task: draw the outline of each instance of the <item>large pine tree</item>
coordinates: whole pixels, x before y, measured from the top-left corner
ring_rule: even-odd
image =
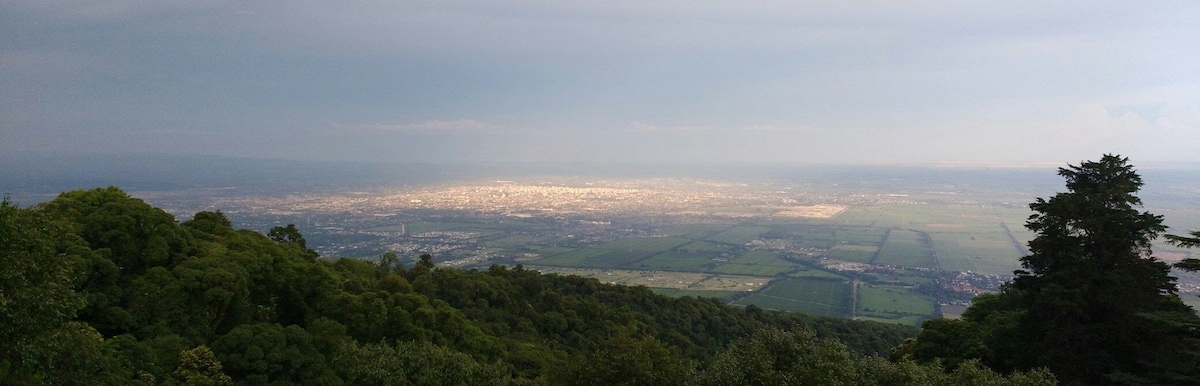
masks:
[[[1200,318],[1178,298],[1175,278],[1170,276],[1170,266],[1152,256],[1151,243],[1164,229],[1161,216],[1140,211],[1141,201],[1136,195],[1143,183],[1127,158],[1107,154],[1098,161],[1090,161],[1058,170],[1066,180],[1067,192],[1029,204],[1034,211],[1026,226],[1038,235],[1029,244],[1031,254],[1021,259],[1023,269],[1015,272],[1016,276],[999,294],[980,299],[965,313],[963,322],[929,324],[918,340],[936,340],[948,327],[978,333],[974,338],[986,348],[967,353],[938,353],[950,358],[981,357],[991,366],[1004,370],[1047,367],[1066,384],[1195,384],[1200,381]],[[923,359],[918,345],[913,345],[917,359]]]
[[[1179,301],[1174,277],[1169,276],[1170,266],[1152,257],[1151,243],[1164,229],[1161,216],[1139,211],[1142,202],[1136,195],[1143,182],[1126,158],[1106,154],[1101,160],[1060,169],[1059,174],[1065,178],[1068,192],[1058,194],[1048,200],[1039,199],[1029,206],[1036,212],[1026,226],[1039,235],[1029,243],[1031,254],[1021,259],[1024,270],[1018,271],[1008,291],[1022,299],[1027,312],[1022,319],[1021,333],[1028,341],[1027,352],[1019,353],[1017,364],[1050,366],[1063,380],[1077,380],[1091,384],[1147,377],[1154,378],[1173,372],[1161,356],[1160,350],[1177,338],[1168,324],[1171,319],[1187,320],[1191,311]]]

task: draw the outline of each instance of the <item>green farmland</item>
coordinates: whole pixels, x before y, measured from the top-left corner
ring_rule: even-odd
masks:
[[[874,262],[878,264],[894,265],[925,268],[932,268],[934,264],[931,246],[928,241],[928,237],[921,233],[907,230],[893,230],[888,233],[887,237]]]
[[[857,313],[861,319],[875,320],[912,325],[930,316],[934,310],[934,300],[926,296],[913,293],[904,287],[879,285],[862,285],[859,289],[859,299]]]
[[[1010,232],[1027,212],[1021,209],[972,205],[893,204],[851,207],[829,219],[772,217],[764,210],[761,218],[744,216],[721,223],[687,224],[674,223],[646,229],[637,236],[592,240],[536,233],[544,225],[532,221],[515,224],[528,233],[495,238],[485,244],[489,254],[521,256],[519,262],[533,268],[573,272],[578,271],[606,280],[650,287],[660,293],[675,296],[709,296],[730,299],[741,305],[753,304],[765,308],[911,324],[939,315],[936,298],[915,291],[939,285],[937,278],[944,272],[969,272],[986,275],[1006,275],[1016,268],[1026,234]],[[411,223],[407,232],[459,231],[494,232],[505,224],[459,221],[439,223]],[[722,208],[722,213],[753,214],[761,212],[757,209]],[[695,278],[712,276],[741,277],[720,282]],[[752,285],[746,279],[766,285]],[[618,270],[624,279],[613,276]]]
[[[741,305],[754,305],[767,309],[802,312],[810,314],[837,317],[844,317],[850,315],[852,302],[850,284],[845,281],[821,279],[797,279],[778,279],[759,291],[734,303]]]
[[[769,232],[772,228],[753,226],[738,226],[731,229],[706,237],[705,240],[718,243],[738,245],[744,244],[756,239],[760,234]]]
[[[531,267],[624,270],[635,272],[688,273],[769,278],[770,285],[733,290],[695,290],[651,280],[637,282],[673,296],[709,296],[738,299],[735,304],[824,315],[845,316],[913,325],[938,315],[934,297],[913,292],[917,285],[934,286],[937,271],[960,271],[1004,276],[1016,268],[1021,251],[997,215],[986,208],[956,215],[929,213],[930,207],[893,205],[888,207],[849,210],[832,219],[794,224],[775,219],[751,224],[707,224],[666,226],[655,232],[661,237],[632,237],[591,244],[568,243],[573,247],[554,246],[562,241],[528,237],[499,239],[488,246],[503,249],[531,241],[520,249],[535,253],[542,258],[524,262]],[[893,270],[867,274],[836,270],[839,261]],[[857,278],[857,292],[849,284]]]

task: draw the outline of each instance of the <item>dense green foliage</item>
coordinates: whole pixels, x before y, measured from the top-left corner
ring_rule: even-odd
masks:
[[[926,322],[920,336],[897,351],[897,356],[929,361],[939,358],[952,367],[974,358],[995,369],[1005,371],[1046,367],[1065,383],[1084,385],[1121,384],[1197,384],[1200,374],[1200,318],[1178,298],[1175,278],[1169,275],[1170,266],[1152,257],[1151,242],[1165,229],[1160,216],[1138,211],[1141,201],[1136,195],[1143,182],[1126,159],[1108,154],[1099,161],[1064,168],[1058,173],[1066,179],[1068,192],[1058,194],[1048,200],[1039,199],[1029,206],[1035,211],[1026,226],[1038,235],[1030,244],[1031,255],[1022,258],[1023,270],[999,294],[979,296],[959,321],[937,320]]]
[[[734,342],[729,349],[714,360],[710,367],[696,378],[695,385],[784,385],[807,384],[814,380],[823,385],[1046,385],[1056,384],[1053,376],[1043,369],[1027,373],[1017,373],[1005,377],[984,368],[974,361],[964,363],[950,373],[937,366],[922,366],[910,361],[890,362],[879,357],[858,356],[849,353],[841,343],[825,339],[817,339],[811,331],[803,329],[789,333],[770,329],[757,331],[750,338]]]
[[[718,364],[748,360],[728,345],[764,330],[804,331],[792,339],[821,346],[821,354],[850,360],[830,362],[832,374],[864,373],[897,366],[911,373],[944,374],[935,367],[885,363],[876,357],[917,332],[911,327],[808,316],[728,306],[714,299],[660,297],[646,288],[618,286],[572,276],[545,275],[519,267],[495,266],[485,271],[437,269],[427,255],[409,269],[398,265],[399,257],[389,253],[375,261],[318,259],[294,226],[277,227],[268,234],[234,229],[222,212],[201,212],[183,223],[116,188],[66,192],[48,203],[23,209],[5,200],[0,206],[0,384],[360,384],[679,384],[719,379]],[[828,383],[821,379],[791,378],[798,383]],[[997,377],[994,373],[978,370],[979,377]],[[773,361],[800,359],[792,353]]]

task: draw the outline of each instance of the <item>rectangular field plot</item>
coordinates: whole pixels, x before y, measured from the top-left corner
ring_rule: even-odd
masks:
[[[933,266],[932,249],[925,243],[924,236],[917,232],[901,230],[892,230],[888,235],[874,263],[879,264],[928,268]]]
[[[598,249],[581,249],[561,248],[557,250],[567,249],[571,250],[568,252],[554,255],[537,261],[538,265],[562,266],[565,267],[580,266],[581,263],[590,258],[601,255],[610,251]]]
[[[801,248],[829,249],[837,245],[837,240],[833,238],[825,239],[827,238],[812,238],[803,236],[793,237],[793,242],[796,247]]]
[[[549,257],[553,256],[567,253],[579,250],[576,248],[552,246],[532,245],[527,247],[528,249],[541,256],[545,257]]]
[[[832,247],[837,244],[838,240],[836,233],[838,227],[833,225],[814,225],[792,224],[774,225],[772,231],[761,235],[761,237],[768,238],[773,238],[790,239],[797,247],[804,248],[814,248],[827,249]]]
[[[884,240],[887,230],[882,228],[850,227],[841,227],[836,232],[836,236],[839,241],[844,244],[850,244],[874,246],[879,246]]]
[[[724,252],[733,248],[733,246],[705,241],[697,241],[678,247],[678,250],[689,252]]]
[[[778,252],[768,251],[750,251],[729,262],[731,263],[749,265],[758,265],[781,266],[794,267],[796,264],[780,258]]]
[[[834,217],[834,221],[838,224],[846,226],[867,227],[872,227],[883,213],[879,208],[869,207],[853,207],[845,211]]]
[[[764,251],[750,251],[739,257],[717,267],[713,271],[722,273],[761,276],[774,276],[784,272],[798,268],[798,264],[785,260],[780,258],[778,252]]]
[[[542,265],[566,267],[599,268],[616,268],[633,266],[637,262],[643,260],[660,253],[656,251],[617,251],[604,249],[588,248],[535,261],[537,265]]]
[[[979,267],[975,264],[979,259],[972,259],[968,250],[962,247],[956,242],[952,240],[940,240],[937,235],[932,235],[934,248],[938,256],[938,260],[940,269],[946,271],[979,272]]]
[[[634,238],[618,239],[596,247],[600,249],[619,250],[646,251],[664,251],[690,242],[693,240],[679,237],[640,237]]]
[[[823,257],[827,258],[853,262],[866,263],[870,263],[878,251],[878,247],[872,246],[841,244],[825,252]]]
[[[746,226],[737,226],[723,232],[717,233],[705,238],[705,240],[725,244],[741,245],[749,242],[757,238],[760,234],[768,232],[772,229],[766,227]]]
[[[852,304],[849,283],[845,281],[813,279],[782,279],[774,281],[764,289],[748,297],[739,300],[734,304],[743,305],[755,305],[767,309],[801,312],[809,314],[836,317],[844,317],[848,315]]]
[[[793,267],[787,267],[763,265],[751,265],[727,263],[718,266],[710,271],[728,274],[739,275],[764,276],[775,276],[791,270]]]
[[[636,264],[636,268],[667,270],[690,271],[706,271],[714,267],[719,263],[712,259],[718,255],[715,253],[677,252],[669,251],[641,261]]]
[[[485,246],[492,248],[497,248],[514,249],[523,248],[535,244],[544,238],[529,236],[510,236],[487,242]]]
[[[799,278],[830,279],[837,280],[848,280],[849,278],[839,274],[818,269],[809,269],[789,273],[786,277]]]
[[[731,229],[733,226],[729,225],[711,224],[688,224],[686,225],[675,225],[662,227],[657,231],[663,234],[685,237],[695,239],[701,239],[710,235]]]
[[[859,289],[858,316],[879,320],[891,320],[895,322],[905,322],[931,316],[934,311],[934,302],[932,298],[911,292],[907,288],[896,286],[872,285],[861,285]]]
[[[1013,270],[1019,268],[1019,259],[1021,252],[1007,235],[990,234],[944,233],[931,233],[930,236],[938,258],[939,266],[942,270],[953,271],[969,271],[986,274],[1003,275],[1011,274]]]

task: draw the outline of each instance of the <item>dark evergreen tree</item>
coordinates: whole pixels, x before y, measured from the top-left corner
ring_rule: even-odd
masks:
[[[1019,271],[1010,288],[1028,298],[1028,313],[1024,316],[1022,332],[1030,339],[1030,348],[1039,355],[1026,357],[1023,364],[1049,366],[1064,379],[1095,384],[1112,380],[1121,373],[1146,374],[1155,366],[1145,360],[1157,357],[1156,352],[1175,339],[1169,330],[1163,332],[1154,314],[1191,312],[1178,299],[1174,278],[1169,276],[1170,266],[1152,257],[1151,242],[1165,229],[1160,216],[1138,211],[1141,201],[1136,195],[1143,182],[1125,158],[1106,154],[1099,162],[1086,162],[1058,172],[1066,179],[1069,192],[1058,194],[1048,201],[1039,199],[1030,207],[1038,213],[1030,217],[1027,227],[1039,235],[1030,244],[1031,255],[1022,259],[1023,271]]]
[[[1100,160],[1060,169],[1068,191],[1046,200],[1039,198],[1029,206],[1036,212],[1026,224],[1038,236],[1029,243],[1031,254],[1021,259],[1023,269],[1015,272],[1016,278],[1002,289],[1002,293],[974,304],[964,315],[964,320],[974,326],[963,326],[953,323],[926,323],[926,329],[908,351],[918,360],[930,360],[928,352],[937,352],[939,357],[954,359],[981,357],[993,368],[1006,370],[1048,367],[1065,384],[1195,384],[1200,377],[1200,339],[1197,335],[1200,319],[1178,299],[1175,278],[1169,276],[1170,266],[1152,256],[1151,243],[1165,229],[1160,216],[1140,211],[1141,201],[1136,195],[1143,182],[1126,158],[1107,154]],[[971,351],[946,354],[944,350],[922,351],[920,342],[943,336],[961,336],[964,331],[979,331],[976,338],[987,346],[965,345]]]

